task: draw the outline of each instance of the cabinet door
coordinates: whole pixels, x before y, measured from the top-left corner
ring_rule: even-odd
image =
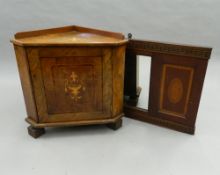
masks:
[[[109,86],[112,82],[111,54],[108,54],[108,48],[105,52],[99,48],[86,48],[56,47],[58,48],[50,47],[43,47],[41,48],[32,48],[28,49],[28,57],[34,88],[37,107],[40,122],[55,122],[78,121],[107,118],[111,118],[112,88]],[[108,82],[103,80],[108,77]]]
[[[144,121],[163,126],[171,128],[176,130],[193,134],[195,129],[195,123],[204,79],[206,71],[207,63],[211,53],[211,48],[198,47],[194,46],[186,46],[148,41],[134,40],[130,40],[129,44],[127,48],[125,83],[125,95],[132,97],[136,93],[137,84],[135,79],[130,79],[131,74],[136,78],[137,71],[130,62],[137,58],[137,55],[151,56],[151,62],[150,85],[148,102],[148,110],[139,108],[133,103],[125,102],[124,111],[125,109],[125,116]]]

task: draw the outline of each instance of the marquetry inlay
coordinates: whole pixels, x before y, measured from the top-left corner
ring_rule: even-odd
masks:
[[[70,76],[69,74],[69,77],[65,79],[65,87],[64,89],[67,94],[69,94],[70,98],[75,101],[77,101],[81,99],[82,97],[82,92],[86,90],[86,89],[82,80],[81,81],[77,74],[73,71],[73,73],[72,71]]]
[[[182,98],[183,94],[183,85],[182,81],[178,78],[173,78],[170,82],[168,88],[168,98],[170,102],[175,104],[179,102]]]
[[[163,65],[162,74],[161,84],[160,95],[160,105],[159,103],[160,112],[166,114],[177,117],[186,118],[185,114],[187,113],[187,110],[189,102],[189,98],[191,90],[193,74],[194,70],[190,67],[181,66],[169,64],[165,64]]]

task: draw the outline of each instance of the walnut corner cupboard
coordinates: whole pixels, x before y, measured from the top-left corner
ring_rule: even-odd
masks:
[[[44,134],[46,127],[71,126],[97,124],[105,124],[109,127],[115,130],[121,127],[122,123],[122,115],[128,117],[162,126],[183,132],[193,134],[195,130],[195,123],[208,61],[210,57],[212,48],[206,47],[192,46],[133,39],[130,33],[126,39],[123,34],[76,26],[68,26],[66,27],[56,28],[17,33],[11,41],[14,45],[17,61],[27,112],[27,116],[26,120],[30,125],[28,128],[28,132],[32,137],[36,138]],[[139,96],[143,87],[139,87],[137,79],[138,69],[138,55],[151,56],[150,81],[149,97],[147,109],[143,109],[137,106]]]
[[[45,132],[44,127],[64,126],[77,125],[102,124],[108,124],[109,127],[116,129],[120,127],[122,122],[121,118],[123,115],[123,93],[124,71],[124,59],[125,49],[127,41],[122,34],[74,26],[28,32],[17,33],[13,41],[21,80],[27,111],[27,116],[26,121],[31,125],[28,129],[29,134],[35,138],[40,136]]]

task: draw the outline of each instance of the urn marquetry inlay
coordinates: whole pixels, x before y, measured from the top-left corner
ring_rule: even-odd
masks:
[[[65,80],[65,87],[64,89],[66,93],[70,96],[70,98],[77,102],[79,100],[82,98],[83,98],[83,93],[86,89],[84,85],[84,83],[78,76],[75,72],[71,72],[71,75],[67,78]]]

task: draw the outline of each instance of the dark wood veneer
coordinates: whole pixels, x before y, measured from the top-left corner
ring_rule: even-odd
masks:
[[[124,108],[125,116],[139,120],[170,128],[187,133],[193,134],[195,130],[195,123],[201,95],[204,80],[208,61],[212,49],[203,47],[178,45],[150,41],[136,40],[130,39],[126,51],[125,86],[125,95],[130,96],[131,100],[137,92],[137,88],[136,75],[137,75],[136,64],[137,55],[152,56],[151,65],[149,100],[148,110],[146,110],[136,107],[135,104],[130,103],[130,100],[125,102]],[[136,96],[136,103],[139,97]]]

